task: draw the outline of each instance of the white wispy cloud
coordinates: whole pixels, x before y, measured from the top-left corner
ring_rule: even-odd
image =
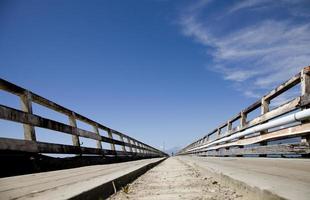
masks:
[[[230,8],[228,12],[231,13],[244,9],[253,8],[253,7],[262,6],[267,6],[266,4],[270,3],[270,1],[268,0],[246,0],[244,1],[240,1],[235,4],[231,7]]]
[[[223,78],[233,82],[237,90],[242,91],[247,96],[256,98],[266,91],[289,78],[298,72],[301,68],[310,64],[310,19],[305,16],[300,20],[296,20],[296,15],[292,14],[297,12],[300,7],[299,1],[293,3],[283,0],[276,4],[270,0],[245,0],[216,11],[219,16],[224,12],[220,22],[210,14],[205,11],[217,1],[204,1],[193,5],[188,9],[181,13],[180,21],[181,30],[184,35],[192,38],[197,42],[205,46],[208,54],[212,56],[213,62],[208,67],[208,69],[222,74]],[[268,5],[270,9],[277,6],[281,5],[281,9],[287,8],[288,17],[281,19],[274,17],[257,19],[249,24],[245,24],[228,29],[223,28],[224,31],[219,31],[219,26],[230,20],[231,15],[236,15],[236,12],[241,13],[251,9]],[[253,16],[260,13],[253,12]]]

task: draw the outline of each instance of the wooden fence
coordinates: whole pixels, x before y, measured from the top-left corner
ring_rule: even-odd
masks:
[[[265,156],[269,154],[272,155],[278,154],[279,155],[300,155],[305,157],[309,157],[310,151],[309,145],[310,139],[310,123],[309,119],[303,121],[298,123],[289,124],[285,127],[280,127],[274,130],[266,130],[233,140],[219,143],[215,145],[208,145],[210,143],[241,132],[258,125],[266,123],[290,113],[309,108],[310,98],[310,66],[304,68],[301,72],[268,93],[256,102],[240,112],[236,115],[207,134],[203,137],[192,143],[180,151],[177,155],[193,154],[207,156],[232,156],[255,155]],[[299,84],[301,85],[301,91],[300,95],[296,95],[294,99],[279,106],[272,109],[270,109],[270,101]],[[260,108],[261,114],[255,118],[249,121],[247,119],[248,114]],[[300,137],[300,141],[296,143],[274,142],[284,139],[292,138],[293,137]],[[239,120],[239,124],[235,127],[231,126],[235,123]]]
[[[21,103],[21,110],[19,110],[0,104],[0,119],[2,119],[22,123],[24,130],[24,139],[0,138],[0,150],[9,151],[17,151],[37,153],[79,154],[77,155],[88,154],[94,154],[108,156],[125,156],[148,157],[158,157],[167,156],[167,154],[129,136],[103,125],[64,107],[55,103],[32,92],[0,78],[0,89],[13,94],[19,96]],[[56,131],[72,135],[72,141],[73,145],[58,144],[42,142],[36,140],[36,136],[35,127],[39,127]],[[32,109],[32,102],[36,103],[62,114],[68,116],[69,125],[37,115],[33,114]],[[85,147],[80,146],[80,137],[88,138],[95,140],[97,144],[97,148]],[[78,127],[76,120],[81,121],[93,127],[93,131],[84,130]],[[103,149],[102,142],[109,143],[110,145],[110,149]],[[99,134],[99,130],[107,131],[107,137]],[[116,149],[115,145],[121,145],[121,150]],[[114,136],[118,136],[121,140],[116,140]]]

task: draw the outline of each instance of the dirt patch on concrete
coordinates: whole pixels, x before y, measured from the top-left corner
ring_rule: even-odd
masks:
[[[120,191],[109,198],[111,200],[136,199],[183,199],[216,200],[225,200],[248,199],[239,192],[234,189],[224,186],[216,179],[210,175],[207,176],[196,168],[180,160],[176,157],[171,157],[163,162],[140,177],[135,181],[125,187]]]

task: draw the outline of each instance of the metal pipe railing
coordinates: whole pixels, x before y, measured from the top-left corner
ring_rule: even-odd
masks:
[[[223,142],[227,142],[236,139],[252,134],[258,132],[269,129],[274,128],[292,123],[306,120],[310,118],[310,109],[306,109],[290,115],[276,119],[272,121],[259,125],[253,127],[236,133],[230,136],[226,137],[223,138],[201,146],[190,149],[187,151],[189,152],[197,150],[215,145]]]

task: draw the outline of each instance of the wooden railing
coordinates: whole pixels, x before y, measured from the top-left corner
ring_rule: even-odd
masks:
[[[273,120],[290,113],[309,108],[310,100],[310,66],[304,68],[301,72],[268,93],[250,106],[246,108],[233,117],[210,132],[203,137],[197,140],[178,152],[178,155],[193,154],[208,156],[231,156],[254,155],[266,156],[268,154],[272,155],[277,154],[283,155],[290,154],[295,154],[309,157],[310,151],[309,145],[310,139],[310,125],[309,120],[287,125],[287,127],[280,127],[275,130],[266,130],[233,140],[212,145],[210,143],[246,130],[250,128]],[[301,84],[301,94],[297,96],[293,99],[271,110],[270,105],[271,100],[286,92],[298,84]],[[271,141],[276,141],[282,139],[287,139],[294,137],[300,137],[300,142],[298,143],[270,144]],[[249,121],[247,119],[247,115],[259,108],[261,109],[261,115]],[[239,125],[235,127],[232,126],[233,123],[239,121]]]
[[[158,157],[167,156],[167,154],[146,144],[120,132],[92,120],[73,111],[55,103],[32,92],[0,78],[0,89],[18,96],[21,101],[21,111],[4,105],[0,105],[0,119],[2,119],[22,123],[24,130],[24,139],[0,138],[0,150],[9,151],[19,151],[37,153],[80,154],[94,154],[108,156],[125,156],[148,157]],[[73,145],[58,144],[42,142],[36,140],[36,136],[35,127],[39,127],[56,131],[72,135],[72,141]],[[39,104],[50,109],[68,116],[69,125],[37,115],[33,114],[32,109],[32,102]],[[88,138],[95,140],[97,144],[97,148],[83,147],[80,144],[80,137]],[[93,127],[93,131],[84,130],[78,127],[76,120],[81,121]],[[110,144],[111,149],[103,149],[102,142]],[[107,137],[99,134],[99,130],[107,131]],[[121,150],[116,150],[115,145],[121,145]],[[116,140],[113,136],[119,136],[120,140]]]

